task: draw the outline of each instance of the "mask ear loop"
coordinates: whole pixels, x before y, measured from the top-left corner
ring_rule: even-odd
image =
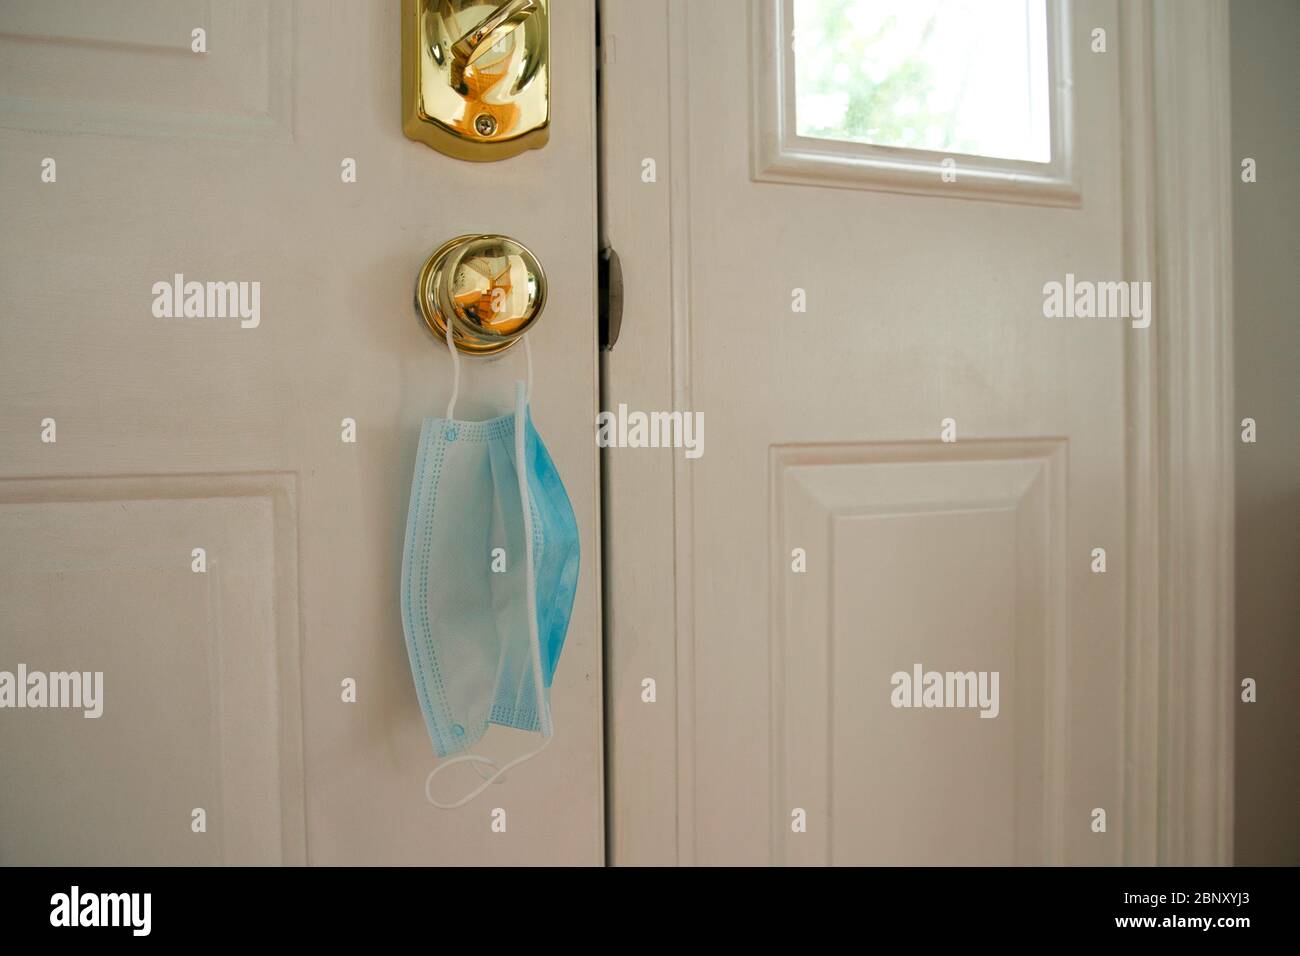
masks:
[[[444,418],[449,421],[453,420],[455,406],[458,396],[460,384],[460,366],[459,353],[453,342],[452,329],[452,322],[448,319],[445,323],[445,339],[453,364],[453,386]]]
[[[526,428],[533,376],[531,351],[526,337],[524,338],[528,380],[516,382],[516,409],[515,432],[516,464],[524,523],[527,608],[532,668],[538,717],[544,740],[537,748],[499,766],[490,758],[468,752],[440,762],[426,777],[425,794],[430,803],[440,809],[456,809],[468,803],[501,778],[508,770],[540,754],[551,742],[554,736],[554,727],[551,713],[545,697],[540,651],[540,641],[537,614],[533,542],[533,525],[526,453]],[[462,762],[472,762],[482,781],[477,787],[454,803],[443,803],[433,797],[430,788],[434,777],[449,767]],[[457,375],[448,412],[449,419],[456,396],[459,366],[457,362]],[[485,764],[496,769],[485,778],[481,768]]]
[[[525,399],[524,403],[526,407],[530,405],[533,388],[533,382],[534,378],[533,369],[533,361],[529,339],[525,335],[523,342],[526,360],[527,378],[527,385]]]
[[[460,368],[459,351],[455,348],[452,332],[452,322],[447,322],[445,326],[445,338],[448,350],[451,356],[453,367],[453,385],[444,418],[449,421],[453,420],[455,407],[458,397],[460,382]],[[499,767],[496,761],[485,757],[480,758],[473,754],[472,749],[467,747],[466,752],[470,757],[474,757],[474,769],[481,779],[487,780],[493,775],[480,764],[486,763],[495,770]]]
[[[452,324],[448,321],[445,326],[445,340],[453,365],[453,385],[444,418],[449,421],[453,420],[455,407],[458,397],[460,382],[460,364],[459,353],[454,344],[452,332]],[[490,758],[474,755],[472,749],[467,746],[466,754],[473,759],[475,772],[483,779],[487,781],[492,775],[491,771],[483,769],[482,764],[486,764],[494,770],[499,769],[496,761]]]
[[[533,676],[536,692],[538,718],[545,741],[537,753],[550,741],[553,731],[550,710],[545,697],[540,651],[540,639],[537,612],[536,581],[533,534],[534,530],[526,451],[527,428],[533,384],[533,365],[530,345],[526,336],[524,341],[527,369],[527,383],[516,382],[516,410],[515,433],[517,472],[524,523],[526,564],[526,587],[530,644],[532,651]]]
[[[453,367],[453,386],[444,418],[449,421],[453,419],[455,405],[457,401],[460,383],[460,366],[459,353],[453,342],[451,323],[446,323],[446,343],[452,359]],[[525,335],[523,342],[526,360],[527,378],[526,403],[530,403],[533,389],[534,373],[530,342]]]

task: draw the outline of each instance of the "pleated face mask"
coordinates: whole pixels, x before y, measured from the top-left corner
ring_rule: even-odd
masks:
[[[550,688],[571,615],[579,571],[579,543],[575,518],[567,493],[529,414],[529,391],[518,382],[514,413],[486,421],[461,421],[454,418],[455,393],[444,417],[423,421],[410,497],[401,583],[401,604],[406,643],[418,699],[435,752],[442,759],[426,781],[426,796],[436,806],[448,809],[466,804],[509,769],[543,750],[554,734],[550,705]],[[539,747],[503,765],[471,750],[492,724],[540,733],[544,739]],[[482,781],[472,792],[454,801],[437,800],[430,788],[437,773],[458,762],[472,762]],[[452,347],[458,387],[460,363]]]

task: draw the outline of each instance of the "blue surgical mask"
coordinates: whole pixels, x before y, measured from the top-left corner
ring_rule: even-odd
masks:
[[[557,470],[533,423],[528,406],[529,388],[518,382],[514,413],[485,421],[462,421],[454,418],[455,390],[445,417],[426,419],[422,426],[409,505],[401,585],[401,604],[406,643],[419,702],[435,752],[442,759],[426,781],[426,796],[436,806],[448,809],[466,804],[511,768],[542,751],[554,734],[550,705],[550,688],[571,615],[579,571],[579,543],[574,512]],[[539,747],[503,765],[470,750],[492,724],[540,733],[543,739]],[[483,782],[462,798],[446,803],[429,791],[436,774],[458,762],[472,763]]]

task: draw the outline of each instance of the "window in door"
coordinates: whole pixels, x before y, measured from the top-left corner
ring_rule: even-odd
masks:
[[[1050,159],[1046,0],[798,0],[794,4],[796,123],[799,136],[1047,163]]]
[[[754,178],[758,179],[1075,205],[1080,197],[1073,173],[1068,29],[1070,16],[1069,0],[762,0],[755,36]]]

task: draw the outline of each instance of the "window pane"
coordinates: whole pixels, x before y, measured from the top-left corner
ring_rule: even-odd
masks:
[[[1049,163],[1050,159],[1046,0],[793,0],[797,131],[801,136]]]

